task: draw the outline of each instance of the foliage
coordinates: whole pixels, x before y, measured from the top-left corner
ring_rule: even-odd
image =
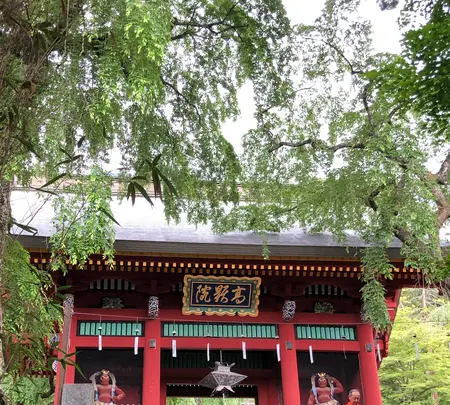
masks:
[[[7,392],[8,399],[13,403],[17,403],[25,405],[49,405],[53,403],[53,393],[48,378],[24,376],[15,381],[11,375],[6,375],[2,381],[2,385],[5,392]],[[43,395],[43,393],[48,393],[48,397],[47,394]]]
[[[52,269],[64,269],[65,259],[82,266],[90,254],[98,253],[110,260],[113,254],[114,224],[121,220],[113,218],[109,207],[113,177],[132,204],[139,193],[151,203],[153,198],[163,198],[167,217],[178,220],[180,211],[186,211],[190,221],[197,223],[218,217],[224,210],[222,203],[237,202],[240,166],[232,146],[222,135],[221,126],[224,121],[239,115],[236,92],[245,81],[252,81],[258,98],[269,99],[276,104],[285,100],[278,87],[288,81],[289,61],[294,55],[289,46],[291,27],[280,0],[254,0],[238,3],[228,0],[184,0],[143,2],[139,0],[7,0],[0,3],[0,281],[5,275],[5,241],[13,220],[9,208],[12,181],[28,188],[34,178],[47,178],[46,183],[37,190],[53,201],[56,210],[55,225],[56,232],[52,239]],[[122,160],[118,171],[106,174],[101,168],[109,161],[113,147],[119,150]],[[16,268],[29,274],[28,257],[19,254]],[[5,330],[15,331],[16,326],[12,317],[4,316]],[[0,380],[7,369],[0,352]],[[17,350],[41,348],[42,340]],[[42,327],[47,321],[44,315],[36,317]],[[20,364],[26,353],[18,353],[16,365]],[[33,231],[30,227],[19,224],[22,230]],[[24,303],[35,298],[23,295]]]
[[[66,193],[60,195],[54,200],[55,216],[54,222],[56,229],[50,240],[53,250],[52,270],[65,270],[66,254],[70,263],[82,267],[92,254],[102,253],[104,258],[112,264],[114,253],[114,239],[115,235],[110,208],[110,203],[112,194],[109,177],[97,167],[93,167],[90,174],[81,182],[76,181],[66,187]]]
[[[329,232],[339,241],[346,244],[346,235],[350,231],[360,236],[368,248],[360,250],[364,269],[362,279],[363,317],[379,329],[386,329],[390,323],[384,301],[384,281],[390,278],[390,267],[386,249],[395,239],[400,240],[406,265],[422,270],[428,283],[436,285],[446,292],[450,268],[445,264],[440,247],[440,230],[447,225],[450,217],[449,182],[450,160],[448,139],[442,135],[449,127],[438,120],[446,120],[442,93],[448,93],[445,83],[449,76],[440,79],[435,75],[422,72],[423,63],[412,59],[421,53],[412,47],[423,47],[424,43],[412,43],[423,37],[404,21],[405,38],[403,44],[406,56],[374,53],[371,44],[371,26],[358,15],[359,1],[327,0],[322,14],[312,26],[296,27],[297,39],[298,68],[292,68],[300,73],[291,98],[282,106],[257,100],[257,127],[244,136],[242,187],[245,191],[245,203],[234,205],[214,227],[217,232],[235,230],[274,233],[297,226],[312,232]],[[450,24],[444,25],[430,17],[426,40],[430,50],[434,45],[433,35],[438,42],[435,55],[427,53],[426,60],[435,64],[440,76],[447,62],[439,56],[448,44],[443,37]],[[429,161],[439,162],[440,168],[432,173]],[[393,8],[396,2],[379,2],[384,8]],[[417,96],[424,93],[424,86],[427,90],[425,97]],[[403,96],[411,90],[411,96]]]
[[[384,404],[392,405],[401,403],[415,405],[445,403],[450,402],[450,377],[448,371],[448,366],[450,359],[449,336],[446,335],[450,332],[450,304],[438,297],[427,297],[427,307],[423,308],[420,304],[422,300],[417,295],[422,290],[410,291],[404,290],[400,307],[390,339],[389,350],[389,356],[384,360],[380,369],[380,379]],[[419,359],[416,358],[414,342],[417,342],[419,347]],[[445,313],[445,319],[441,317]]]
[[[55,300],[54,284],[50,273],[45,270],[38,269],[31,265],[28,252],[22,248],[18,242],[9,238],[6,248],[3,272],[3,281],[1,285],[1,296],[3,311],[3,329],[2,342],[4,353],[7,353],[5,365],[5,375],[2,381],[2,391],[11,399],[25,395],[38,395],[40,388],[49,383],[46,378],[36,379],[32,377],[31,371],[47,370],[49,359],[52,355],[52,347],[49,343],[58,325],[62,320],[60,304]],[[30,398],[24,398],[25,403],[36,403]],[[30,391],[25,392],[20,387],[29,387]],[[45,390],[49,392],[49,387]]]
[[[405,31],[402,55],[384,62],[369,73],[381,91],[388,93],[401,110],[410,110],[415,113],[421,130],[440,139],[449,140],[450,136],[448,125],[450,118],[450,97],[447,90],[450,86],[450,51],[449,47],[450,39],[450,4],[444,0],[429,0],[415,1],[407,0],[402,15],[401,21]]]

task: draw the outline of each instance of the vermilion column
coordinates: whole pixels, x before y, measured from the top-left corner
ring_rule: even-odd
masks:
[[[167,386],[166,388],[166,383],[165,381],[161,381],[160,392],[160,405],[166,405],[167,398],[166,397],[167,391],[166,393]]]
[[[374,346],[374,338],[372,326],[366,324],[358,326],[358,336],[360,344],[359,362],[360,366],[360,374],[363,398],[366,405],[382,405],[382,401],[378,373],[376,357],[376,349]],[[370,348],[366,346],[371,344]]]
[[[257,404],[259,405],[273,405],[271,404],[270,404],[269,393],[269,386],[268,381],[264,380],[260,380],[258,383],[258,395]]]
[[[59,345],[58,358],[62,358],[69,353],[70,337],[71,328],[76,330],[76,322],[72,326],[72,320],[74,309],[74,296],[71,294],[66,294],[63,304],[64,312],[64,320],[63,329],[60,334],[60,341]],[[56,380],[55,387],[54,404],[57,405],[61,404],[62,394],[63,387],[66,381],[66,369],[62,367],[60,361],[57,364]]]
[[[161,399],[161,377],[160,373],[161,353],[160,341],[161,331],[161,324],[159,319],[154,320],[145,320],[145,343],[143,363],[143,377],[142,400],[142,405],[155,405],[160,403]],[[153,342],[155,347],[151,347]]]
[[[282,391],[283,393],[283,405],[300,405],[300,395],[297,360],[297,354],[295,348],[295,338],[294,325],[290,324],[281,324],[279,328],[281,356]],[[286,346],[290,344],[291,345],[290,349]]]

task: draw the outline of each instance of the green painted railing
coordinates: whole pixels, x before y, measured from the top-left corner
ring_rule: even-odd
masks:
[[[248,338],[275,338],[277,335],[277,329],[276,325],[262,324],[212,323],[182,323],[162,322],[162,337],[169,337],[175,336],[180,337],[212,337],[239,338],[244,336]]]
[[[109,321],[100,322],[90,321],[78,321],[77,330],[77,336],[98,336],[100,331],[99,327],[101,326],[101,334],[104,336],[115,336],[119,337],[136,336],[143,336],[143,322],[131,322]]]
[[[357,340],[356,327],[350,326],[322,325],[296,325],[296,339],[307,339],[330,340],[344,340],[353,341]]]

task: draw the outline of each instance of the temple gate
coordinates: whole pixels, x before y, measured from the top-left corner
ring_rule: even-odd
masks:
[[[345,404],[349,389],[360,389],[363,405],[382,405],[377,371],[382,358],[388,354],[388,334],[376,335],[372,327],[361,320],[360,275],[361,269],[358,261],[342,251],[340,256],[273,256],[269,262],[256,255],[218,255],[150,253],[118,253],[112,266],[97,257],[93,257],[83,270],[69,265],[68,276],[56,275],[58,284],[71,286],[65,304],[65,324],[60,336],[60,350],[72,353],[83,374],[78,373],[74,367],[58,368],[55,405],[60,405],[64,384],[89,383],[88,376],[105,369],[114,374],[117,388],[125,392],[125,397],[116,403],[124,405],[165,405],[167,396],[209,396],[212,390],[201,386],[200,381],[210,373],[216,362],[233,364],[232,371],[247,377],[239,383],[216,393],[256,399],[257,405],[311,405],[312,385],[321,388],[318,373],[326,373],[325,398],[330,395],[341,404]],[[393,257],[393,280],[386,280],[386,300],[393,320],[401,287],[415,284],[420,274],[404,268],[400,258]],[[45,266],[50,256],[42,249],[31,249],[34,265]],[[330,380],[334,391],[330,393]]]

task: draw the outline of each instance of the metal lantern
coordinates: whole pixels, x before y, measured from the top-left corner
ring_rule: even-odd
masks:
[[[233,387],[242,381],[248,376],[232,372],[230,370],[235,364],[234,362],[230,366],[226,363],[217,361],[212,372],[202,379],[199,383],[201,386],[213,389],[211,396],[213,396],[218,392],[222,393],[222,397],[228,397],[230,392],[234,392],[232,388]]]

